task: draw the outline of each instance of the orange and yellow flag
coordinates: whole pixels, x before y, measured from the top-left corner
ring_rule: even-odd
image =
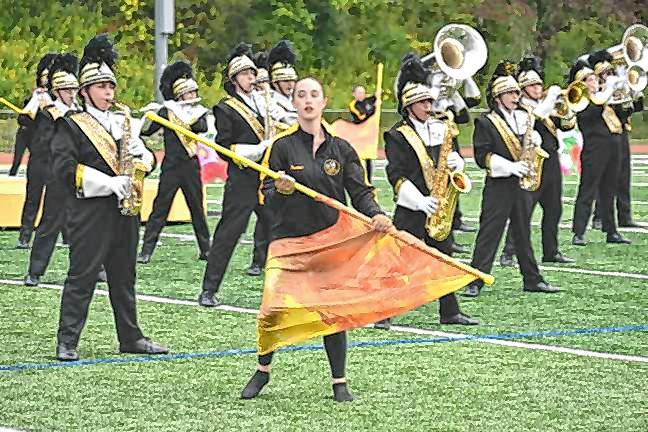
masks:
[[[323,336],[363,326],[390,317],[404,313],[459,289],[478,278],[492,284],[492,276],[483,274],[425,245],[422,241],[403,231],[384,234],[372,230],[365,218],[332,199],[319,195],[317,199],[340,210],[338,222],[329,228],[305,237],[279,239],[270,244],[266,268],[263,299],[258,318],[258,353],[262,354],[318,336]]]

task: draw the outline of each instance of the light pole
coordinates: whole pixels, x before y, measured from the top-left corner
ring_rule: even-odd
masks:
[[[155,5],[155,89],[157,101],[161,103],[163,100],[159,87],[160,79],[163,71],[167,64],[168,56],[168,47],[167,45],[168,35],[175,33],[175,0],[156,0]]]

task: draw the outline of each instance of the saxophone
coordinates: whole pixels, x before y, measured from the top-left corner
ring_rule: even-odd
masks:
[[[437,166],[430,177],[431,179],[430,195],[438,200],[438,207],[435,213],[428,217],[426,221],[426,229],[431,238],[438,241],[443,241],[448,237],[451,231],[454,214],[457,204],[457,200],[459,193],[466,193],[470,192],[472,185],[470,178],[463,172],[458,170],[451,171],[447,164],[448,157],[453,148],[453,139],[456,133],[456,127],[450,118],[446,123],[446,130],[443,142],[440,149]]]
[[[122,215],[127,216],[135,216],[139,215],[142,205],[144,186],[144,179],[148,169],[145,163],[139,159],[132,156],[128,150],[128,144],[130,140],[132,131],[131,123],[132,119],[131,114],[131,109],[126,105],[114,101],[114,105],[125,115],[123,127],[121,143],[119,151],[119,165],[120,175],[129,177],[131,181],[130,189],[127,195],[120,201],[119,206]]]
[[[527,109],[529,117],[526,131],[522,141],[522,147],[519,161],[526,162],[529,170],[527,175],[521,177],[519,181],[521,189],[532,192],[537,190],[540,186],[544,161],[549,157],[548,153],[539,146],[534,145],[531,141],[531,137],[535,124],[535,117],[531,110]]]

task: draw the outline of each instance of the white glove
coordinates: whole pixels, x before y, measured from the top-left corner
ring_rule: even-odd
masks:
[[[542,144],[542,138],[538,131],[534,130],[531,134],[530,139],[531,143],[537,147],[540,147]]]
[[[547,118],[552,112],[556,104],[558,98],[562,91],[559,87],[554,85],[548,89],[546,97],[537,105],[533,111],[534,115],[540,118]]]
[[[107,184],[108,188],[115,194],[120,201],[124,198],[130,195],[131,191],[131,179],[126,176],[116,176],[112,177],[109,177],[109,180]]]
[[[461,96],[458,91],[455,91],[451,98],[450,97],[453,107],[454,107],[454,111],[458,113],[464,109],[468,107],[467,106],[464,100]]]
[[[467,98],[479,98],[481,93],[480,92],[479,88],[475,81],[472,78],[468,78],[464,80],[463,79],[464,95]]]
[[[241,156],[257,162],[261,159],[265,151],[270,144],[271,140],[265,140],[257,144],[236,144],[234,147],[234,151]]]
[[[84,165],[83,169],[82,188],[83,194],[78,198],[88,198],[108,196],[115,194],[120,201],[130,194],[131,184],[130,178],[126,176],[110,176],[100,171]]]
[[[514,162],[496,154],[492,154],[490,160],[490,175],[494,178],[503,178],[512,176],[521,177],[528,173],[528,166],[524,161]]]
[[[438,206],[438,200],[428,196],[424,196],[412,182],[406,179],[401,185],[398,194],[397,201],[397,205],[416,211],[422,211],[428,216],[432,215],[436,210]]]
[[[638,101],[642,96],[643,98],[643,91],[634,91],[634,89],[631,93],[633,101]]]
[[[447,161],[447,165],[450,169],[454,171],[454,170],[463,171],[465,163],[464,159],[462,158],[458,152],[457,152],[452,151],[448,156]]]
[[[142,140],[139,136],[135,135],[130,138],[128,145],[128,151],[132,157],[141,157],[148,151],[144,144]]]
[[[161,109],[163,105],[155,102],[150,102],[150,103],[140,109],[139,111],[143,113],[150,112],[156,112],[160,110],[158,109]]]
[[[529,172],[528,164],[524,161],[518,161],[516,162],[512,162],[511,166],[510,164],[510,169],[511,175],[521,178]]]

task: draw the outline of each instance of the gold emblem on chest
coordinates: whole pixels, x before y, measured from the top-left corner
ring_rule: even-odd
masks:
[[[335,176],[336,175],[340,172],[341,166],[339,162],[337,160],[333,159],[327,159],[324,163],[323,168],[325,173],[331,176]]]

